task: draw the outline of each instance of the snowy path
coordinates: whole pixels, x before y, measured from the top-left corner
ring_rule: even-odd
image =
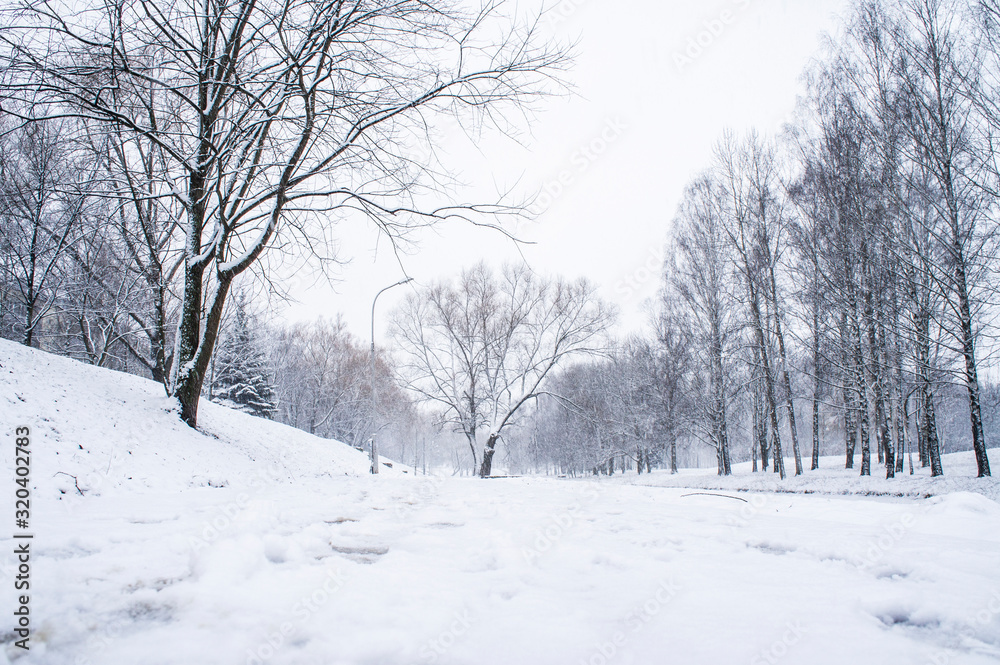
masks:
[[[681,496],[694,490],[538,479],[347,478],[310,480],[305,486],[230,487],[42,501],[36,509],[33,615],[37,624],[31,654],[12,662],[59,665],[254,664],[301,665],[437,663],[498,665],[820,663],[966,664],[1000,662],[1000,505],[978,495],[956,494],[924,500],[744,494],[749,503],[717,496]]]

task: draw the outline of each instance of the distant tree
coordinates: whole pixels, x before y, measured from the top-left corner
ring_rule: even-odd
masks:
[[[70,122],[53,120],[24,125],[0,136],[0,227],[0,281],[3,285],[2,315],[8,335],[17,336],[26,346],[38,346],[42,322],[52,311],[62,291],[61,287],[65,276],[63,265],[69,251],[80,239],[88,197],[85,189],[88,179],[74,155],[70,141]]]
[[[618,441],[624,458],[630,458],[635,462],[637,473],[652,469],[652,459],[653,449],[663,449],[657,438],[662,432],[661,423],[665,420],[663,390],[661,383],[662,351],[655,342],[638,336],[632,336],[613,346],[609,364],[599,368],[606,379],[601,395],[606,403],[607,423]]]
[[[675,325],[683,325],[688,332],[692,359],[690,388],[698,414],[693,420],[693,436],[715,448],[719,475],[732,475],[728,414],[735,389],[732,361],[739,324],[740,309],[733,295],[735,277],[732,249],[725,232],[725,191],[710,174],[697,177],[686,189],[672,228],[673,253],[665,275],[669,288],[677,294],[679,307],[685,314]]]
[[[372,432],[371,413],[371,372],[368,348],[349,332],[343,318],[338,318],[299,323],[271,330],[269,345],[279,406],[276,419],[315,435],[338,440],[360,447]],[[376,430],[388,429],[402,450],[406,430],[419,420],[407,396],[400,388],[390,358],[380,349],[376,352],[375,377],[378,421],[375,425]]]
[[[771,429],[774,440],[775,462],[778,473],[784,478],[785,472],[778,425],[777,398],[774,376],[779,375],[783,382],[787,418],[792,445],[796,476],[803,474],[786,341],[784,317],[785,303],[778,286],[777,272],[785,241],[784,227],[785,221],[779,191],[777,161],[772,147],[753,131],[741,142],[728,131],[715,150],[718,176],[726,195],[725,232],[733,248],[749,314],[749,321],[755,337],[764,383]],[[777,347],[777,355],[769,348],[772,337]]]
[[[790,199],[797,205],[799,213],[790,226],[790,243],[795,251],[793,272],[798,284],[795,294],[809,336],[812,382],[812,417],[811,421],[812,449],[810,470],[818,470],[820,462],[821,436],[820,420],[821,402],[824,394],[831,363],[826,354],[826,339],[829,335],[829,322],[825,319],[829,308],[819,252],[821,240],[821,225],[824,213],[822,200],[804,180],[792,184],[789,188]]]
[[[434,284],[410,296],[394,316],[392,332],[402,351],[400,371],[408,387],[440,410],[443,420],[465,436],[477,463],[477,436],[484,428],[487,434],[480,466],[480,476],[489,477],[497,444],[505,429],[511,426],[523,407],[547,391],[545,384],[555,368],[573,358],[598,353],[604,348],[603,336],[614,318],[611,309],[596,296],[595,289],[585,281],[570,282],[539,277],[525,265],[507,265],[497,274],[482,263],[463,272],[456,282]]]
[[[666,437],[665,446],[671,473],[678,473],[677,450],[678,438],[683,432],[690,417],[691,405],[689,390],[690,374],[694,361],[691,351],[691,332],[685,328],[684,314],[680,300],[673,284],[667,282],[661,292],[659,306],[654,318],[656,359],[654,372],[657,390],[659,412],[657,417],[658,429]]]

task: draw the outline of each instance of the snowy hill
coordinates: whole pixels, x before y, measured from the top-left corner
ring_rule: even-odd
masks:
[[[0,339],[0,431],[12,436],[15,426],[30,426],[35,456],[32,461],[35,492],[77,493],[76,485],[83,493],[97,495],[124,491],[169,490],[202,486],[217,487],[300,481],[304,478],[368,474],[369,462],[365,454],[339,442],[319,438],[296,429],[221,407],[203,399],[199,411],[199,428],[196,432],[182,423],[160,384],[138,377],[91,366]],[[395,471],[383,466],[383,472],[391,474]]]

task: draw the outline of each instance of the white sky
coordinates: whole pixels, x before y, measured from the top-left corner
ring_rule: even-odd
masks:
[[[536,243],[521,249],[532,267],[542,273],[588,278],[621,310],[621,332],[637,331],[645,324],[644,302],[656,294],[667,233],[681,194],[691,177],[710,164],[712,147],[727,126],[739,131],[752,127],[773,136],[792,115],[805,66],[819,52],[822,32],[834,30],[847,0],[710,0],[703,2],[636,0],[562,0],[547,27],[560,38],[578,41],[576,64],[567,77],[576,89],[574,96],[548,101],[520,145],[498,134],[484,138],[476,151],[462,132],[450,132],[439,147],[445,164],[471,186],[461,198],[488,203],[498,190],[515,189],[523,198],[554,184],[562,172],[569,183],[556,197],[540,196],[539,203],[552,199],[538,218],[520,230],[521,238]],[[372,296],[404,275],[384,240],[377,253],[374,230],[342,226],[340,256],[350,261],[338,273],[339,281],[331,287],[323,283],[295,290],[298,302],[278,314],[291,321],[343,314],[351,331],[368,340]],[[403,264],[419,284],[446,278],[483,258],[497,264],[518,257],[518,249],[498,233],[461,224],[451,224],[421,235],[419,245]],[[386,315],[408,287],[402,287],[380,298],[376,320],[377,338],[384,341]],[[681,69],[675,59],[698,37],[707,46]]]

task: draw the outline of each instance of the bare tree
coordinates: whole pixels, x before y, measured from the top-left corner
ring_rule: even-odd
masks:
[[[689,418],[690,406],[688,383],[693,362],[691,351],[691,333],[685,328],[685,318],[680,297],[673,284],[668,282],[664,286],[660,298],[659,309],[654,320],[657,361],[654,368],[659,405],[659,430],[666,435],[666,445],[671,473],[675,475],[678,471],[677,449],[678,439],[684,429],[684,423]]]
[[[17,321],[14,326],[25,346],[38,346],[41,322],[52,310],[60,294],[60,285],[65,275],[62,264],[68,252],[80,238],[88,198],[85,191],[73,183],[87,182],[86,174],[81,178],[68,138],[70,121],[46,121],[26,125],[4,136],[0,148],[0,248],[6,259],[0,265],[6,273],[3,278],[13,295],[7,303]]]
[[[339,318],[331,321],[321,319],[308,324],[302,323],[275,331],[272,336],[272,354],[279,408],[276,419],[313,434],[337,439],[355,446],[361,446],[368,420],[368,357],[363,345],[349,333],[343,320]]]
[[[181,302],[177,280],[184,266],[184,259],[181,221],[185,213],[175,198],[164,194],[164,184],[170,181],[162,151],[156,143],[118,127],[106,128],[98,123],[92,123],[94,131],[86,137],[89,152],[100,169],[101,195],[109,209],[107,225],[114,235],[122,270],[130,275],[139,288],[127,309],[128,315],[143,339],[134,341],[130,350],[153,379],[167,385],[172,364],[171,325]],[[96,280],[111,296],[115,281]],[[86,268],[86,261],[78,261]]]
[[[737,308],[731,290],[734,285],[734,263],[724,227],[725,191],[709,176],[702,176],[688,186],[673,225],[673,263],[667,267],[666,277],[684,304],[694,357],[700,360],[701,367],[693,369],[692,391],[699,394],[702,417],[696,420],[696,429],[716,451],[719,476],[732,474],[727,416],[732,395],[732,378],[729,371],[737,322]]]
[[[796,425],[794,403],[783,328],[781,299],[778,292],[776,272],[782,246],[781,213],[776,197],[777,173],[774,153],[754,132],[741,144],[728,132],[716,150],[716,158],[727,201],[725,233],[736,254],[738,267],[745,291],[764,382],[774,446],[776,469],[783,479],[785,472],[777,417],[777,395],[773,378],[777,370],[770,348],[769,339],[772,333],[777,344],[785,393],[788,420],[797,475],[803,472]]]
[[[821,221],[823,214],[822,200],[801,181],[789,187],[790,198],[798,207],[801,212],[791,225],[790,239],[797,256],[794,268],[795,275],[800,280],[796,295],[803,312],[803,318],[809,333],[813,383],[811,432],[812,436],[812,450],[810,470],[818,470],[820,461],[820,410],[826,382],[824,375],[828,364],[824,340],[828,337],[828,325],[826,318],[828,307],[820,257]]]
[[[983,181],[982,162],[978,154],[984,147],[978,134],[976,109],[971,100],[981,96],[977,74],[980,57],[971,42],[962,39],[963,19],[959,7],[943,0],[905,0],[895,37],[901,53],[898,63],[898,73],[907,94],[906,123],[910,140],[910,159],[924,166],[931,179],[931,189],[914,189],[931,194],[926,202],[936,213],[932,230],[944,251],[942,269],[936,273],[946,286],[945,301],[956,322],[955,334],[964,363],[963,377],[968,391],[973,445],[980,477],[991,475],[983,430],[974,315],[983,260],[992,255],[995,236],[987,212],[989,203],[980,185]]]
[[[524,265],[507,265],[497,275],[482,263],[463,272],[456,283],[438,283],[411,295],[394,315],[392,333],[405,354],[399,368],[407,386],[424,400],[440,408],[444,420],[467,438],[474,459],[477,463],[477,434],[486,428],[487,434],[480,465],[480,476],[489,477],[498,440],[523,407],[545,392],[545,382],[555,368],[572,358],[598,353],[604,348],[603,335],[613,320],[613,312],[595,296],[594,288],[584,281],[570,282],[540,278]]]
[[[90,206],[92,211],[78,228],[79,240],[68,248],[62,264],[59,294],[51,316],[46,349],[96,365],[124,371],[137,370],[136,361],[143,364],[144,358],[136,355],[135,350],[143,336],[132,320],[131,313],[143,299],[144,285],[122,259],[115,229],[104,224],[106,210],[95,195],[95,205]]]

